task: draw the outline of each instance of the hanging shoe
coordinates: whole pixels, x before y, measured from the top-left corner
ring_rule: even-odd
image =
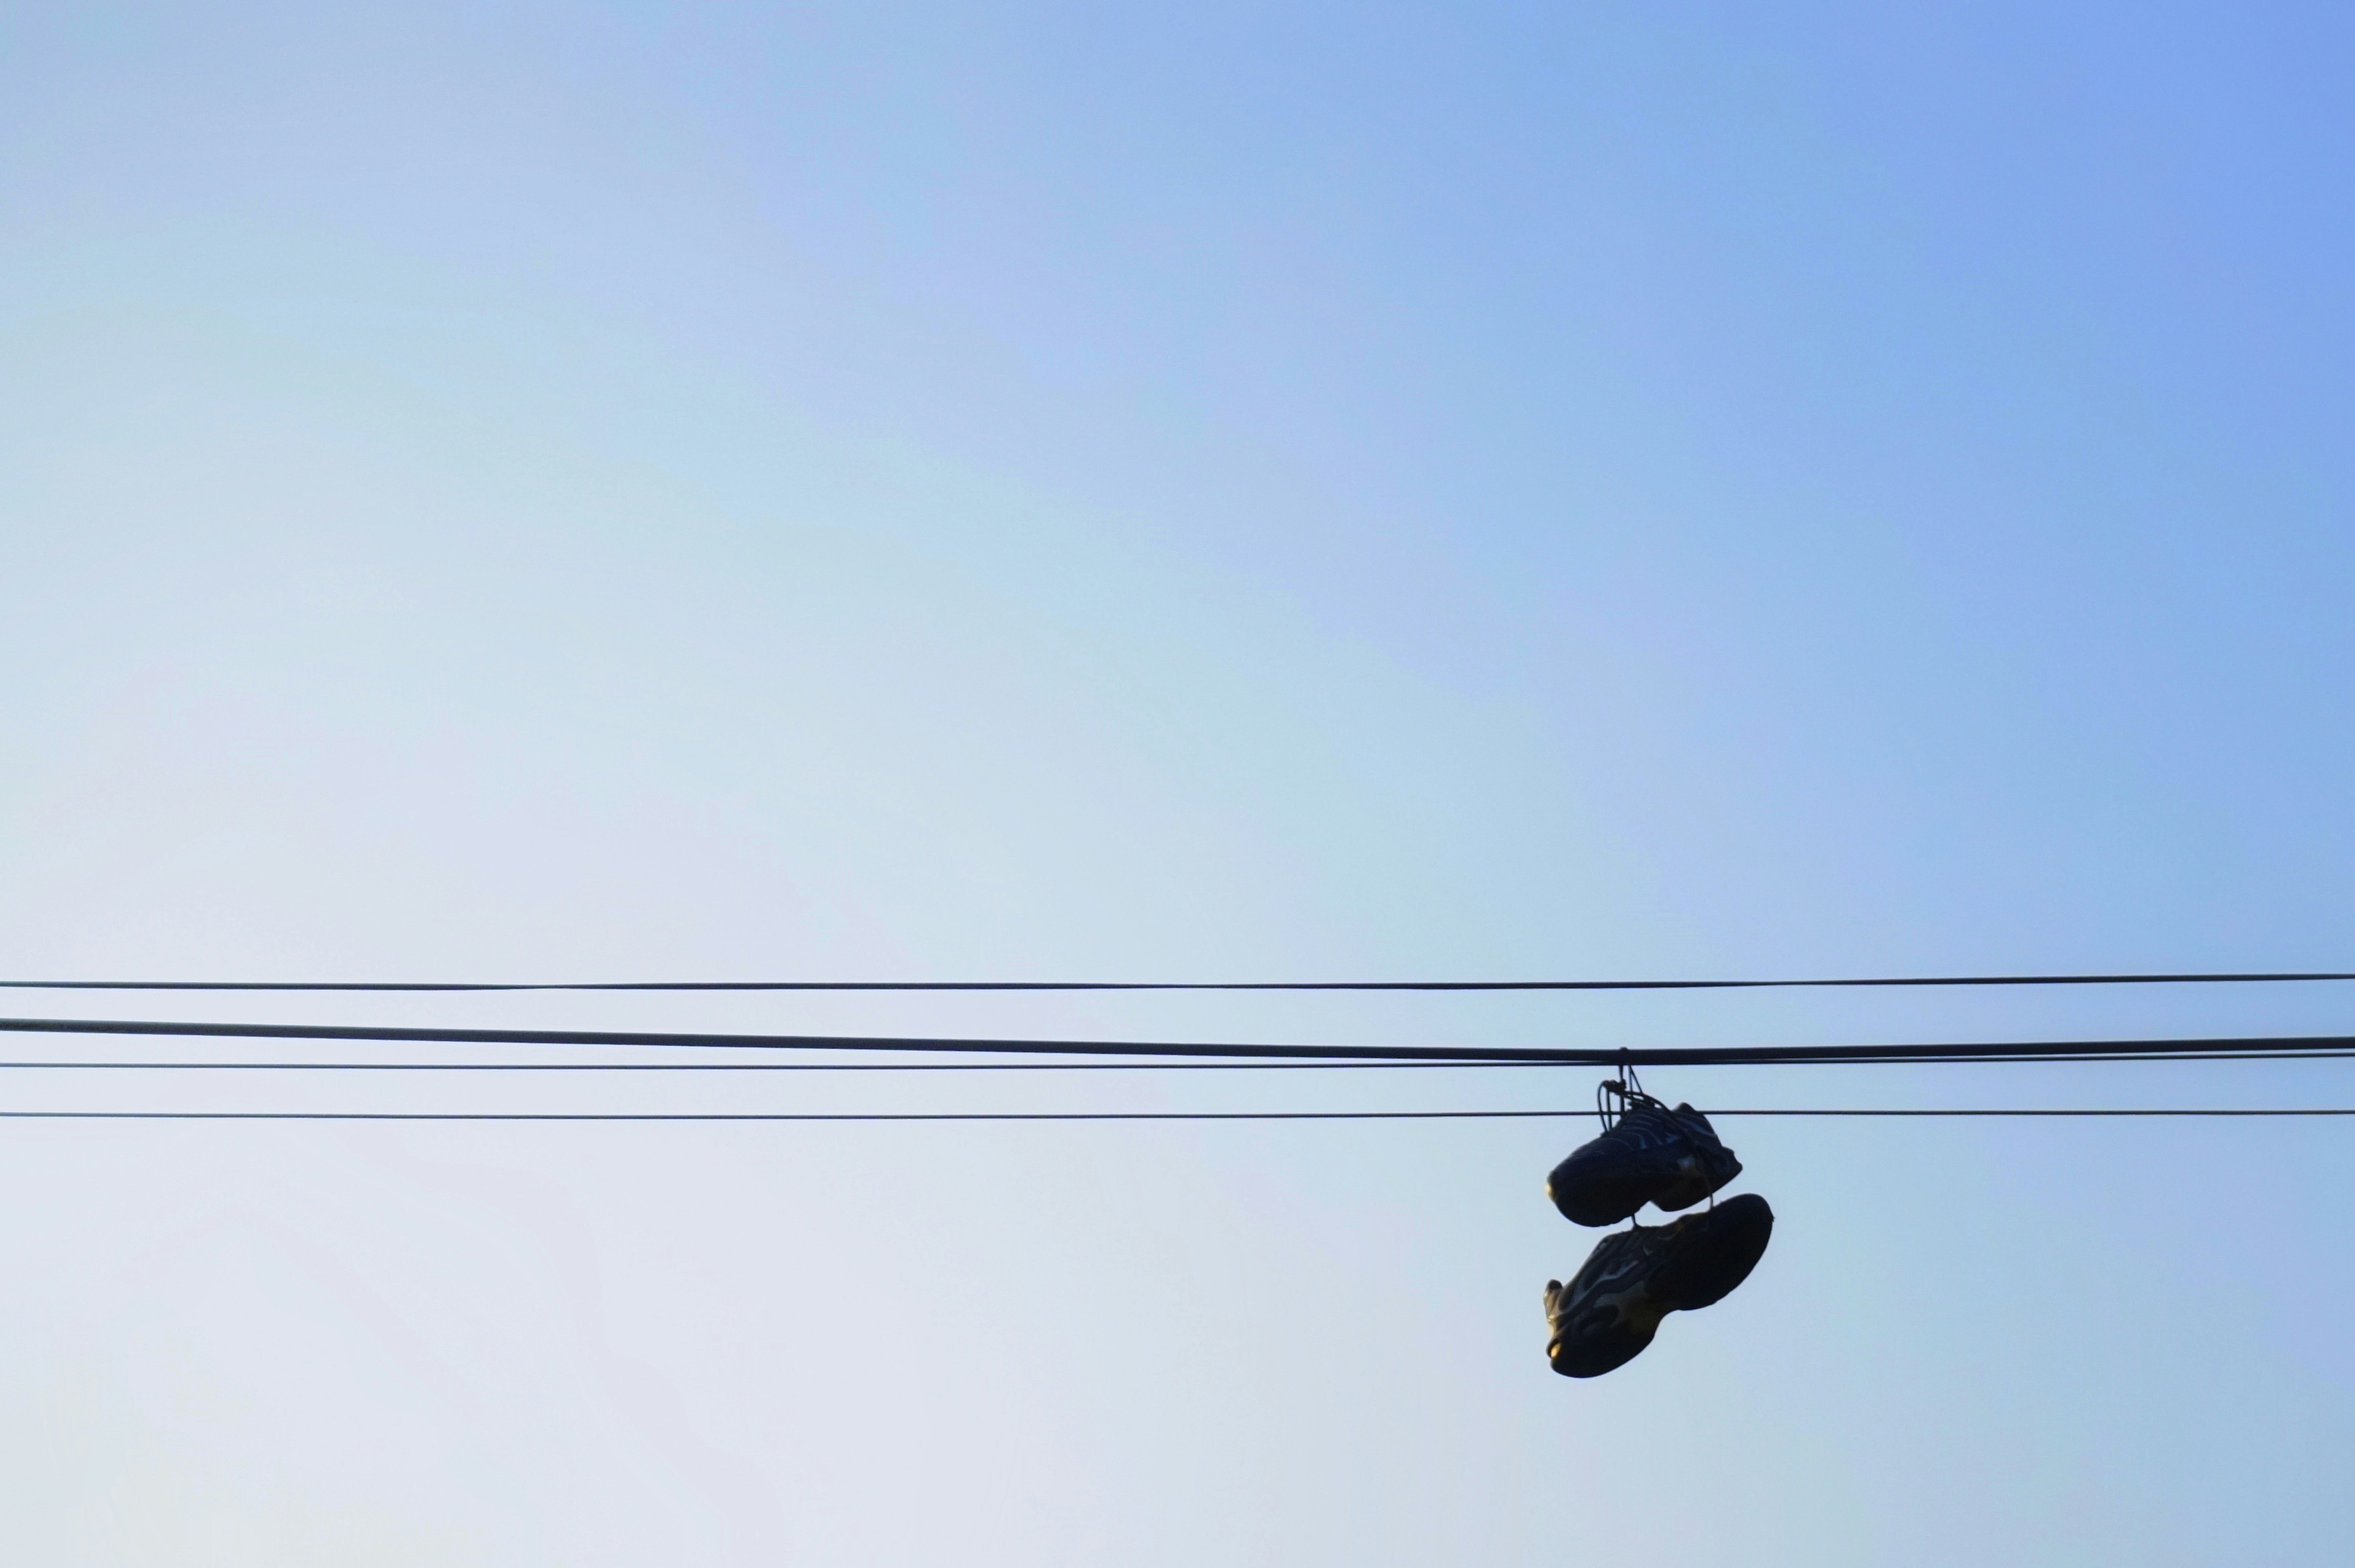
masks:
[[[1774,1214],[1764,1197],[1743,1194],[1663,1227],[1636,1226],[1604,1236],[1569,1286],[1549,1281],[1544,1298],[1551,1330],[1547,1356],[1557,1374],[1582,1378],[1597,1376],[1623,1365],[1649,1345],[1665,1314],[1710,1306],[1740,1286],[1762,1257],[1771,1235]]]
[[[1573,1151],[1554,1169],[1548,1179],[1548,1195],[1565,1217],[1581,1225],[1604,1226],[1630,1218],[1648,1202],[1668,1213],[1685,1209],[1715,1192],[1742,1171],[1741,1161],[1718,1139],[1705,1116],[1684,1104],[1672,1108],[1639,1091],[1624,1097],[1625,1108],[1608,1131]]]

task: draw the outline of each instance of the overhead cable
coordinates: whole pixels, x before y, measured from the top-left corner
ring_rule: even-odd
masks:
[[[0,1071],[291,1072],[295,1073],[832,1074],[871,1073],[927,1074],[1118,1072],[1391,1071],[1420,1070],[1561,1069],[1561,1062],[1484,1059],[1373,1061],[1205,1061],[1181,1060],[954,1062],[669,1061],[483,1061],[72,1059],[0,1060]],[[2064,1065],[2084,1061],[2176,1063],[2228,1060],[2324,1060],[2355,1058],[2355,1050],[2120,1054],[2097,1056],[2046,1055],[2020,1058],[1913,1058],[1920,1063],[1992,1061],[2028,1065]],[[1779,1065],[1842,1065],[1838,1063],[1787,1063]]]
[[[167,991],[442,993],[528,992],[1422,992],[1655,991],[1778,989],[2002,987],[2288,983],[2355,980],[2355,971],[2233,971],[2226,972],[2138,972],[1764,979],[1265,981],[965,981],[883,980],[492,982],[284,981],[37,980],[0,980],[0,989]]]
[[[1786,1046],[1629,1048],[1367,1046],[1284,1044],[1051,1040],[1047,1039],[503,1029],[0,1017],[0,1033],[552,1046],[1192,1058],[1529,1063],[1593,1067],[1910,1062],[2033,1061],[2305,1055],[2355,1051],[2355,1035],[2316,1035]]]
[[[949,1073],[1364,1071],[1496,1069],[1555,1069],[1558,1063],[1495,1061],[1102,1061],[932,1062],[680,1061],[516,1062],[257,1060],[0,1060],[0,1070],[195,1071],[559,1073],[879,1073],[922,1074]]]
[[[1593,1116],[1591,1107],[1569,1109],[1266,1111],[893,1112],[625,1112],[0,1109],[0,1120],[509,1123],[870,1123],[1383,1121],[1576,1118]],[[1879,1118],[2331,1118],[2355,1117],[2355,1107],[1980,1107],[1967,1108],[1767,1107],[1710,1109],[1711,1117]]]

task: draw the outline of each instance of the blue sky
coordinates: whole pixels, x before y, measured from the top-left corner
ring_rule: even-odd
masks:
[[[16,7],[0,21],[0,705],[16,742],[0,788],[0,941],[18,974],[293,977],[1688,975],[2348,965],[2350,735],[2350,26],[2327,7],[1573,8],[281,7]],[[0,1156],[28,1194],[3,1324],[10,1509],[48,1561],[294,1563],[745,1561],[1531,1562],[1683,1539],[1748,1563],[2330,1561],[2350,1523],[2325,1460],[2348,1447],[2346,1137],[2329,1128],[1728,1126],[1783,1224],[1756,1279],[1596,1385],[1547,1377],[1536,1291],[1585,1252],[1537,1192],[1572,1128],[751,1131],[38,1128]],[[2347,1000],[2280,995],[1398,1001],[350,1002],[339,1017],[1604,1044],[2348,1028]],[[1582,1105],[1590,1084],[1501,1074],[1165,1084],[139,1086],[14,1078],[18,1103],[444,1103]],[[1697,1074],[1655,1086],[1700,1103],[2346,1101],[2331,1066]],[[263,999],[223,1012],[310,1020],[328,1004]]]

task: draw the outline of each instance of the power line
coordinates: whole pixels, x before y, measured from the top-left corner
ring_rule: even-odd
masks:
[[[893,1053],[1349,1061],[1548,1064],[1591,1067],[1818,1064],[2077,1061],[2341,1054],[2355,1049],[2355,1035],[2257,1036],[2082,1041],[1615,1049],[1529,1047],[1478,1048],[900,1036],[495,1029],[75,1019],[0,1018],[0,1033],[130,1035],[389,1043]]]
[[[768,1112],[453,1112],[331,1111],[68,1110],[0,1109],[0,1119],[262,1121],[786,1123],[1324,1121],[1565,1118],[1593,1116],[1590,1107],[1574,1110],[1538,1109],[1275,1111],[1192,1112],[1188,1111],[775,1113]]]
[[[1711,1109],[1704,1113],[1712,1118],[1741,1117],[1870,1118],[2252,1118],[2355,1116],[2355,1107],[1996,1107],[1983,1108],[1932,1107],[1882,1108],[1842,1107],[1823,1108],[1766,1107]]]
[[[1572,1109],[1057,1112],[488,1112],[0,1109],[0,1120],[511,1123],[803,1123],[1220,1122],[1547,1119],[1582,1118],[1594,1115],[1590,1107]],[[1711,1118],[1745,1117],[1866,1118],[2334,1118],[2355,1116],[2355,1107],[1974,1107],[1970,1108],[1767,1107],[1710,1109]]]
[[[1775,989],[2000,987],[2286,983],[2355,980],[2355,971],[2236,971],[1700,980],[1284,981],[946,981],[886,980],[499,982],[275,981],[30,980],[0,980],[0,989],[171,991],[443,993],[532,992],[1067,992],[1199,991],[1224,992],[1413,992],[1650,991]]]
[[[1470,1060],[1337,1061],[1222,1061],[822,1062],[730,1061],[653,1062],[457,1062],[437,1061],[88,1059],[0,1060],[0,1071],[211,1071],[638,1074],[837,1073],[967,1074],[973,1073],[1362,1071],[1508,1069],[1558,1070],[1564,1065],[1554,1061]],[[2117,1054],[2089,1057],[2055,1054],[2022,1058],[1931,1057],[1909,1059],[1929,1065],[1992,1060],[2018,1065],[2066,1065],[2078,1062],[2173,1062],[2355,1059],[2355,1050]],[[1844,1065],[1801,1061],[1779,1065]]]
[[[935,1062],[463,1062],[269,1060],[0,1060],[0,1070],[393,1072],[685,1073],[867,1073],[1369,1071],[1556,1068],[1553,1063],[1475,1060],[1459,1063],[1433,1061],[1306,1061]]]

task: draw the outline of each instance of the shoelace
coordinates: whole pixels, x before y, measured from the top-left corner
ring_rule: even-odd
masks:
[[[1645,1091],[1631,1069],[1623,1068],[1621,1078],[1602,1080],[1596,1090],[1597,1113],[1604,1131],[1607,1133],[1633,1109],[1649,1107],[1676,1124],[1676,1113],[1665,1102]]]
[[[1632,1064],[1622,1059],[1618,1078],[1600,1081],[1596,1090],[1596,1109],[1603,1131],[1607,1134],[1633,1105],[1648,1104],[1663,1110],[1668,1107],[1644,1090],[1635,1073]],[[1612,1104],[1613,1097],[1616,1097],[1618,1105]]]

